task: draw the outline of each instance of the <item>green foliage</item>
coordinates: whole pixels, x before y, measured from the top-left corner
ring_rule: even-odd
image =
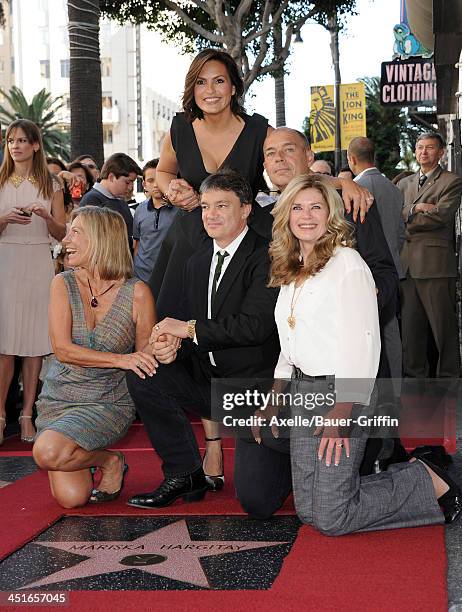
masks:
[[[249,8],[238,19],[236,14],[243,0],[225,0],[212,9],[209,2],[198,0],[181,1],[141,0],[101,0],[101,14],[123,23],[143,24],[159,33],[164,41],[175,45],[184,53],[190,53],[211,46],[225,49],[234,57],[242,71],[244,78],[252,70],[251,61],[262,61],[251,81],[255,78],[260,79],[267,74],[279,77],[284,71],[284,62],[291,47],[284,45],[282,53],[274,48],[274,41],[270,30],[261,33],[265,10],[274,16],[280,7],[282,1],[274,0],[255,0],[249,4]],[[273,23],[272,28],[283,26],[293,31],[294,26],[299,29],[309,18],[325,25],[329,16],[337,9],[340,18],[345,14],[354,12],[356,0],[289,0],[279,20]],[[263,57],[258,57],[263,51]]]
[[[401,135],[404,130],[406,122],[402,112],[400,108],[392,106],[382,106],[380,103],[380,81],[379,77],[365,77],[360,79],[366,87],[366,123],[367,135],[375,144],[376,163],[381,172],[390,178],[398,174],[399,170],[396,169],[397,164],[401,161]]]
[[[62,97],[53,98],[50,93],[43,89],[34,95],[30,103],[26,99],[22,91],[18,87],[13,86],[8,93],[0,89],[0,91],[8,102],[8,106],[0,104],[0,121],[3,125],[7,125],[17,119],[27,119],[35,123],[41,130],[45,154],[48,156],[55,156],[60,158],[64,161],[69,161],[70,138],[68,133],[63,131],[58,127],[55,118],[55,113],[63,107],[64,103]]]

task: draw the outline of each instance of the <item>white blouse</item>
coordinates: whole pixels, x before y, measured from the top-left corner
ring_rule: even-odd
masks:
[[[322,271],[307,280],[301,287],[295,290],[294,315],[296,322],[292,330],[287,320],[291,313],[291,305],[294,294],[294,283],[281,287],[275,310],[275,315],[281,347],[281,352],[275,371],[275,378],[290,378],[294,364],[309,376],[335,375],[336,379],[343,379],[336,387],[338,401],[355,401],[366,404],[372,385],[366,383],[367,391],[358,381],[347,384],[350,379],[374,380],[378,369],[380,353],[380,335],[375,284],[370,270],[356,250],[346,247],[338,247]]]

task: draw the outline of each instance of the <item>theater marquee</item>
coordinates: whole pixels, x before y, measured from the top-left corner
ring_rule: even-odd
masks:
[[[387,62],[383,62],[381,66],[381,104],[385,106],[436,106],[436,75],[433,60],[418,57],[414,57],[406,60]]]

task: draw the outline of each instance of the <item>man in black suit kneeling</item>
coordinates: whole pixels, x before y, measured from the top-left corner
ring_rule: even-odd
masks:
[[[190,258],[185,268],[183,288],[182,320],[167,318],[155,325],[151,339],[153,352],[160,364],[154,376],[143,380],[131,372],[127,376],[128,387],[154,448],[163,462],[164,480],[155,491],[134,495],[128,502],[132,506],[151,508],[167,506],[179,498],[189,501],[201,500],[208,488],[196,439],[185,411],[190,411],[204,418],[211,417],[211,378],[272,378],[279,353],[279,344],[274,317],[277,290],[267,288],[269,266],[268,242],[248,227],[247,222],[251,212],[252,192],[246,180],[232,170],[222,170],[208,177],[200,186],[203,226],[213,242]]]

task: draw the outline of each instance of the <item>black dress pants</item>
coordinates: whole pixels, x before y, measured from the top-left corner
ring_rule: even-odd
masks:
[[[186,412],[190,412],[201,417],[210,418],[210,382],[204,379],[198,382],[192,374],[192,365],[189,359],[165,365],[160,364],[155,375],[142,379],[132,372],[127,372],[127,381],[128,389],[134,401],[137,411],[143,422],[153,447],[161,459],[163,471],[166,477],[187,475],[201,467],[202,461],[196,439],[190,422]]]
[[[290,438],[274,438],[268,427],[261,430],[262,443],[258,444],[254,439],[236,439],[234,482],[237,496],[242,507],[250,516],[260,519],[268,519],[282,506],[292,489],[290,450]]]

